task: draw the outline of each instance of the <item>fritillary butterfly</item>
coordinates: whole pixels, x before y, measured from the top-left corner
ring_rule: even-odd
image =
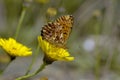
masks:
[[[41,35],[44,40],[46,40],[52,44],[53,44],[59,47],[64,47],[69,36],[72,29],[73,21],[73,16],[71,15],[64,15],[66,16],[62,16],[57,19],[53,22],[49,22],[46,26],[45,24],[43,28],[42,27]]]

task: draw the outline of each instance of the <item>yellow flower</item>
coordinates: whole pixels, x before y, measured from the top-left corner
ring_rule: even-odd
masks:
[[[32,55],[32,52],[30,48],[28,48],[25,46],[17,42],[15,42],[17,41],[12,38],[9,38],[8,40],[1,38],[0,39],[0,47],[1,47],[11,56],[27,56]]]
[[[47,9],[47,15],[51,16],[55,16],[57,14],[57,10],[54,8],[51,7]]]
[[[71,57],[68,51],[63,48],[57,47],[56,46],[51,44],[48,42],[44,40],[43,40],[41,36],[38,37],[39,44],[41,48],[45,54],[45,58],[47,58],[47,62],[49,59],[50,62],[58,60],[63,61],[70,61],[74,60],[74,57]]]
[[[36,0],[34,1],[38,2],[42,4],[45,4],[49,2],[49,0]]]

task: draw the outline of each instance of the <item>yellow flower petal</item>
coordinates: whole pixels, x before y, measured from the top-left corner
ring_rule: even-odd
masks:
[[[0,39],[0,47],[2,47],[9,55],[14,56],[27,56],[32,55],[32,52],[30,48],[28,48],[25,46],[17,42],[15,42],[17,41],[12,38],[9,38],[8,40],[1,38]]]
[[[74,57],[71,57],[69,53],[66,49],[59,47],[56,46],[51,44],[48,42],[44,40],[43,40],[41,36],[38,37],[39,44],[41,48],[47,57],[55,61],[57,60],[64,61],[70,61],[74,60]]]

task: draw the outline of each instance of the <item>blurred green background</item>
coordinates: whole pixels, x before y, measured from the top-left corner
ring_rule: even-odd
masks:
[[[0,80],[15,80],[15,78],[24,75],[27,69],[30,64],[36,50],[36,47],[38,43],[37,41],[37,37],[41,32],[41,28],[49,21],[53,21],[58,17],[62,15],[73,15],[74,17],[74,22],[73,29],[67,44],[68,51],[75,57],[75,60],[71,62],[63,62],[59,61],[55,62],[51,65],[47,66],[46,69],[37,75],[33,77],[28,79],[29,80],[46,80],[45,78],[43,79],[40,78],[46,77],[49,80],[120,80],[120,42],[120,0],[0,0],[0,37],[6,38],[13,37],[14,37],[16,30],[16,29],[23,7],[27,7],[27,9],[17,41],[22,43],[27,46],[32,48],[33,54],[32,56],[28,57],[19,57],[10,63],[10,59],[9,58],[4,51],[0,49],[0,70],[1,74],[0,76]],[[32,70],[31,69],[31,73],[38,69],[40,65],[42,62],[43,54],[41,50],[40,49],[39,55],[37,58]]]

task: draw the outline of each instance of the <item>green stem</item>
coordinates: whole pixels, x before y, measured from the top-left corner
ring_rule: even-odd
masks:
[[[34,56],[30,65],[25,75],[27,75],[30,71],[32,69],[32,65],[33,65],[37,57],[39,49],[39,45],[38,43],[37,49]]]
[[[23,76],[16,79],[14,80],[22,80],[33,76],[36,75],[44,69],[47,64],[44,62],[39,69],[35,72],[34,73]]]
[[[100,64],[101,54],[99,52],[96,57],[96,61],[95,68],[95,76],[96,80],[101,80],[99,79],[100,77],[99,78],[100,74]]]
[[[23,20],[25,16],[26,10],[26,8],[23,8],[19,21],[17,27],[15,35],[15,39],[17,39],[19,33]]]

